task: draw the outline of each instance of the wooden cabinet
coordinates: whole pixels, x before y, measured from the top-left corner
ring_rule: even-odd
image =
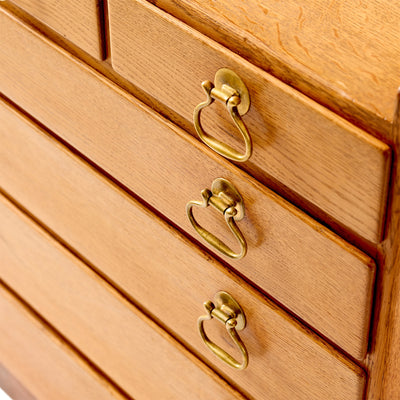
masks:
[[[235,35],[243,34],[246,26],[223,0],[215,10],[208,2],[157,2],[158,7],[144,0],[109,0],[97,13],[99,32],[83,26],[107,51],[105,62],[85,55],[58,41],[55,25],[63,11],[48,13],[34,2],[2,2],[0,8],[1,40],[0,51],[0,185],[0,276],[2,287],[0,309],[20,333],[9,337],[10,327],[4,324],[4,348],[11,347],[0,361],[37,399],[50,399],[57,386],[72,400],[80,389],[63,390],[64,381],[79,380],[88,392],[84,398],[187,399],[272,399],[387,400],[400,396],[397,361],[400,324],[398,320],[398,193],[397,184],[398,116],[393,119],[392,131],[380,120],[379,107],[366,110],[365,95],[357,84],[347,86],[365,102],[350,104],[343,91],[334,91],[324,67],[316,68],[317,49],[307,66],[310,77],[280,50],[262,41],[260,8],[243,8],[252,22],[247,26],[248,40],[240,47],[233,46]],[[250,90],[251,110],[242,117],[252,139],[253,155],[242,164],[222,157],[199,140],[191,122],[194,107],[206,99],[200,82],[213,79],[217,70],[224,67],[236,71]],[[239,245],[227,224],[227,208],[195,208],[195,217],[209,242],[202,240],[188,218],[186,206],[189,201],[208,201],[204,196],[216,178],[225,178],[235,186],[244,201],[245,217],[237,223],[248,249],[242,259],[232,259],[217,251],[221,241],[237,251]],[[248,367],[237,371],[217,356],[219,346],[238,360],[242,356],[229,332],[215,317],[204,325],[214,347],[211,353],[199,335],[198,318],[205,313],[203,304],[221,290],[230,293],[242,306],[248,324],[239,334],[249,358]],[[228,145],[242,150],[243,144],[223,102],[215,101],[201,116],[204,129]],[[36,379],[19,362],[36,342],[38,347],[32,355],[32,367],[37,364],[39,380],[51,379],[58,369],[64,378],[49,392],[39,390]],[[304,44],[321,22],[308,9],[303,8],[304,32],[294,34]],[[338,61],[343,63],[349,29],[354,22],[343,21],[343,39],[338,29]],[[292,29],[288,17],[272,7],[281,28]],[[71,8],[69,15],[93,14],[92,6],[80,4],[79,13]],[[48,363],[37,361],[37,353],[43,347]],[[280,62],[268,69],[265,60],[275,57]],[[248,56],[250,48],[271,54]],[[328,32],[319,45],[329,48]],[[86,50],[73,35],[67,39]],[[20,317],[13,321],[11,307]],[[291,76],[302,77],[288,85]],[[340,112],[336,104],[349,105]],[[362,66],[372,68],[370,58]],[[198,17],[207,22],[199,28]],[[210,30],[219,23],[220,32]]]
[[[206,399],[214,395],[224,400],[242,398],[232,391],[218,377],[214,376],[203,366],[198,366],[183,347],[176,343],[111,288],[92,271],[39,228],[22,215],[7,201],[3,199],[1,207],[1,219],[8,228],[2,235],[2,276],[11,286],[19,289],[27,301],[36,309],[40,310],[42,316],[86,355],[122,388],[138,398],[155,398],[165,396],[169,398],[189,397],[192,392],[197,393],[199,399]],[[10,317],[7,308],[4,317],[6,322]],[[88,393],[88,398],[98,398],[97,395]],[[154,375],[159,379],[158,385],[154,385]],[[75,386],[75,379],[71,377],[70,385]],[[186,379],[180,379],[184,370]],[[177,385],[171,385],[170,382],[181,382]],[[42,394],[40,398],[50,398]],[[70,394],[67,398],[74,398]]]
[[[10,160],[18,159],[9,153],[9,161],[1,166],[9,170],[7,181],[18,199],[30,197],[26,206],[50,228],[56,232],[130,298],[139,303],[169,327],[187,344],[205,357],[235,385],[239,386],[253,397],[260,399],[267,390],[274,398],[286,399],[295,386],[298,398],[360,398],[364,381],[362,370],[347,362],[331,348],[327,351],[326,344],[268,301],[243,280],[230,274],[228,269],[196,247],[182,235],[157,218],[77,158],[55,144],[53,139],[29,125],[15,113],[6,117],[14,133],[11,142],[6,141],[7,132],[3,136],[2,148],[21,148],[25,142],[25,162],[42,160],[31,177],[20,177],[18,185],[13,186],[12,173],[20,168]],[[203,344],[196,328],[196,319],[204,313],[202,304],[221,288],[233,294],[245,310],[249,326],[241,335],[250,355],[250,365],[246,370],[237,372],[218,362]],[[10,268],[3,268],[3,278],[17,287],[27,286],[44,274],[35,269],[29,272],[18,269],[14,263],[7,262]],[[223,344],[227,332],[210,323],[207,329]],[[44,288],[37,282],[31,296],[44,290],[46,286],[57,287],[57,283],[43,282]],[[313,390],[301,389],[304,380],[313,382]],[[275,372],[265,376],[265,367],[273,363]],[[43,208],[44,199],[50,196],[53,200]],[[286,385],[280,385],[281,376],[285,376]],[[23,291],[27,297],[28,286]],[[352,303],[354,299],[347,299],[347,303]],[[25,191],[28,186],[31,196]],[[41,303],[38,307],[45,312]],[[332,385],[332,378],[338,384]],[[33,297],[29,302],[35,304]],[[139,396],[133,391],[132,396]]]
[[[110,19],[111,59],[114,68],[138,87],[191,122],[194,107],[205,98],[201,85],[202,81],[214,79],[215,72],[222,67],[227,67],[239,74],[249,89],[251,100],[250,110],[244,117],[253,141],[253,156],[243,167],[265,184],[273,180],[286,187],[345,226],[371,242],[380,242],[386,201],[389,160],[388,147],[339,117],[240,57],[144,1],[120,0],[109,0]],[[212,105],[203,119],[205,129],[220,137],[229,144],[239,146],[234,134],[235,128],[229,118],[224,118],[226,111]]]

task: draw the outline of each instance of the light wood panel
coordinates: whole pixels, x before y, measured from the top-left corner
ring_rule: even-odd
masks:
[[[36,400],[26,389],[4,366],[5,365],[0,364],[0,386],[3,391],[13,399],[20,400]]]
[[[99,59],[103,58],[102,49],[102,37],[100,17],[100,0],[71,0],[67,1],[47,0],[12,0],[13,3],[53,29],[59,34],[72,42],[93,56]]]
[[[179,400],[184,398],[228,400],[244,398],[240,395],[151,321],[144,316],[96,274],[66,250],[2,197],[0,206],[1,210],[0,272],[2,279],[74,345],[82,351],[94,364],[98,366],[117,384],[137,400],[162,398]],[[15,334],[4,325],[5,335]],[[21,340],[29,333],[20,331]]]
[[[109,183],[59,148],[53,154],[63,171],[62,175],[56,166],[55,173],[61,181],[66,174],[68,189],[63,183],[53,186],[53,190],[61,195],[47,199],[48,203],[65,204],[57,210],[58,218],[52,226],[60,235],[66,232],[66,239],[119,286],[133,297],[183,339],[188,345],[204,355],[230,382],[255,399],[265,399],[265,392],[273,399],[317,400],[322,399],[339,400],[362,399],[365,378],[362,370],[341,356],[282,312],[258,293],[180,235],[113,187]],[[172,357],[156,341],[155,335],[139,319],[139,322],[101,286],[82,264],[64,254],[54,242],[42,235],[4,201],[0,204],[1,229],[0,254],[4,254],[0,269],[1,275],[49,320],[136,398],[142,398],[138,394],[156,375],[159,382],[184,382],[182,390],[191,386],[194,394],[205,384],[210,399],[209,383],[200,376],[195,384],[189,375],[194,372],[179,359]],[[203,303],[221,289],[230,292],[244,308],[248,322],[247,328],[240,334],[249,351],[250,363],[245,371],[232,370],[213,356],[204,345],[197,330],[197,318],[204,314]],[[222,324],[213,322],[206,324],[207,334],[235,355],[239,357]],[[156,359],[163,366],[171,368],[170,372],[154,370]],[[143,376],[133,377],[140,365]],[[146,380],[138,388],[134,389],[138,379]],[[221,391],[214,393],[211,398],[222,398]],[[173,392],[173,398],[189,398]],[[72,182],[77,189],[73,194],[70,190]],[[42,192],[43,201],[46,202],[47,193]],[[65,223],[70,231],[60,228]],[[161,383],[159,390],[166,390]]]
[[[270,0],[254,0],[243,2],[239,0],[181,0],[175,1],[161,0],[150,1],[172,13],[192,26],[220,42],[314,98],[327,104],[341,114],[389,137],[397,88],[400,84],[398,69],[400,61],[400,6],[397,1],[383,0],[368,1],[322,0],[305,1],[293,0],[282,2]]]
[[[386,240],[382,243],[380,262],[381,266],[377,288],[378,294],[375,321],[374,339],[371,346],[372,350],[369,359],[369,368],[371,376],[369,383],[368,400],[390,400],[400,398],[400,269],[400,165],[399,160],[400,138],[400,90],[397,95],[397,105],[394,115],[394,122],[392,132],[392,139],[395,145],[396,154],[392,180],[391,203]]]
[[[390,164],[388,147],[254,66],[142,0],[109,0],[109,13],[112,65],[115,69],[141,89],[162,102],[188,120],[192,121],[193,109],[206,98],[200,82],[213,79],[218,68],[228,67],[237,72],[248,86],[251,96],[251,109],[244,117],[253,141],[254,153],[244,168],[265,184],[274,179],[278,188],[283,185],[303,198],[338,222],[374,243],[380,242],[386,201],[386,190]],[[218,107],[214,104],[202,114],[203,125],[208,132],[237,148],[243,147],[240,137],[223,106]]]
[[[63,138],[190,234],[196,235],[186,216],[185,208],[187,201],[200,198],[200,190],[210,186],[214,178],[221,177],[231,180],[243,195],[246,207],[246,218],[239,224],[248,242],[249,250],[245,259],[231,263],[235,268],[324,335],[358,359],[364,359],[367,344],[375,267],[371,259],[280,198],[246,174],[174,126],[168,123],[93,71],[70,57],[21,25],[6,13],[2,13],[1,18],[10,39],[9,45],[3,44],[6,75],[2,86],[6,94]],[[14,138],[9,146],[2,146],[3,165],[1,171],[9,176],[7,186],[19,184],[8,168],[16,159],[23,171],[26,160],[20,155],[24,148],[15,147]],[[209,210],[195,214],[199,221],[229,243],[233,241],[223,218]],[[24,195],[21,199],[36,198],[35,192],[31,191],[28,197]],[[17,45],[26,41],[30,43],[29,48]],[[14,146],[16,156],[10,159],[11,150]],[[35,157],[31,165],[41,165]],[[40,60],[35,56],[36,52],[44,55]],[[26,63],[20,63],[20,59],[25,57]]]
[[[36,400],[47,400],[51,399],[70,400],[82,399],[93,400],[126,399],[107,381],[90,367],[88,363],[84,361],[63,341],[48,329],[48,327],[33,314],[2,285],[0,280],[0,348],[1,360],[14,375],[30,392]],[[2,254],[0,259],[4,260],[6,256]],[[2,240],[8,240],[3,235]]]

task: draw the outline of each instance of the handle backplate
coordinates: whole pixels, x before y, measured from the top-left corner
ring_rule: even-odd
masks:
[[[227,309],[231,310],[235,317],[237,323],[235,329],[239,331],[243,330],[246,326],[246,320],[244,312],[242,308],[239,304],[229,293],[223,291],[219,291],[221,292],[216,293],[214,297],[213,302],[215,306],[215,309],[220,309],[222,310]]]
[[[222,68],[217,71],[215,75],[214,82],[215,89],[222,92],[228,87],[232,89],[240,98],[240,102],[237,106],[237,109],[240,116],[245,115],[248,111],[250,107],[250,95],[248,90],[242,79],[233,71],[227,68]]]
[[[211,192],[213,196],[220,198],[225,199],[227,204],[231,207],[235,208],[237,213],[234,217],[235,221],[241,221],[244,217],[244,203],[242,197],[234,185],[227,180],[223,178],[218,178],[213,181],[211,188]]]

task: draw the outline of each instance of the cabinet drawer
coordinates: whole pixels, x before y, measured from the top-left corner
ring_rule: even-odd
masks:
[[[47,400],[51,399],[70,400],[82,399],[91,400],[107,400],[114,399],[121,400],[126,399],[105,379],[100,375],[56,334],[13,295],[0,283],[0,346],[1,362],[29,392],[34,400]],[[0,259],[4,261],[8,258],[2,252]],[[3,236],[4,241],[8,238]]]
[[[19,63],[6,71],[4,93],[74,147],[187,232],[195,234],[185,212],[187,202],[199,198],[201,190],[208,187],[215,178],[222,177],[231,180],[245,198],[246,218],[239,223],[248,243],[247,257],[233,263],[235,269],[247,277],[317,330],[358,359],[364,358],[367,345],[375,266],[371,259],[280,198],[246,174],[202,145],[189,135],[167,122],[90,69],[75,61],[11,19],[3,14],[4,25],[19,38],[31,43],[29,49],[13,44],[8,56],[20,52],[30,61],[28,69]],[[24,147],[17,145],[12,135],[9,145],[2,146],[2,178],[9,188],[19,184],[9,166],[25,159],[20,154]],[[201,220],[213,233],[228,241],[231,237],[223,219],[205,211]],[[36,52],[42,53],[49,62],[38,66]],[[22,90],[25,84],[34,85],[36,89],[31,91]],[[19,155],[11,158],[11,148]],[[36,198],[35,192],[27,198]],[[40,179],[41,173],[32,180]],[[41,165],[35,160],[32,165]]]
[[[399,84],[398,67],[400,63],[399,38],[400,2],[385,0],[352,2],[338,0],[333,3],[315,0],[307,1],[291,0],[283,2],[271,0],[252,0],[246,1],[232,0],[149,0],[154,4],[172,13],[192,26],[229,47],[243,56],[315,98],[328,104],[338,112],[382,134],[390,132]]]
[[[0,269],[1,277],[12,289],[16,291],[53,326],[86,355],[94,364],[99,366],[119,386],[136,399],[209,399],[238,400],[243,398],[163,331],[131,305],[107,283],[59,244],[2,197],[0,201],[1,234],[0,249],[1,258]],[[158,384],[153,384],[156,375]]]
[[[62,2],[55,0],[12,0],[13,3],[30,14],[41,22],[47,25],[63,37],[69,40],[96,58],[103,58],[101,40],[102,34],[101,29],[99,0],[71,0]]]
[[[116,286],[169,327],[187,346],[208,359],[229,382],[254,399],[264,399],[265,393],[277,400],[362,399],[365,377],[362,370],[282,311],[252,288],[171,228],[168,224],[158,219],[75,157],[36,132],[29,133],[45,153],[33,152],[34,146],[27,145],[26,151],[41,162],[41,167],[53,173],[41,175],[42,186],[30,184],[31,191],[39,193],[48,215],[28,198],[21,201],[32,212],[39,212],[38,216]],[[118,362],[121,368],[133,369],[125,358],[119,359],[110,348],[111,342],[128,358],[132,356],[136,363],[137,333],[132,332],[128,310],[121,309],[104,289],[95,289],[91,276],[82,265],[73,264],[69,258],[61,263],[61,256],[46,243],[18,220],[16,214],[3,205],[0,209],[0,215],[4,225],[2,235],[14,251],[2,265],[1,274],[10,285],[16,288],[56,326],[78,345],[118,383],[127,385],[108,364]],[[232,294],[245,310],[248,326],[240,335],[248,350],[250,359],[248,369],[236,372],[214,357],[202,342],[196,326],[197,318],[205,313],[202,304],[222,289]],[[239,358],[222,325],[210,321],[206,326],[207,334]],[[72,331],[78,317],[83,318],[89,311],[94,316],[77,332]],[[59,307],[65,306],[69,298],[68,312],[62,321],[53,312],[54,302]],[[90,343],[96,337],[105,340],[103,358]],[[33,263],[21,266],[14,254],[25,254]],[[151,334],[138,321],[134,325],[142,338]],[[100,303],[93,310],[87,307],[94,302]],[[145,340],[143,351],[150,351]],[[53,193],[48,192],[45,185],[51,186]],[[8,227],[13,227],[12,235],[8,234]],[[110,350],[109,361],[103,359]],[[106,320],[111,328],[103,328]],[[28,185],[22,178],[20,184]],[[116,332],[125,332],[122,337]]]
[[[243,118],[253,139],[254,153],[243,167],[263,183],[273,182],[278,189],[303,206],[299,196],[308,202],[308,211],[315,212],[315,207],[330,216],[321,217],[329,223],[333,219],[373,243],[381,240],[390,164],[389,148],[385,145],[244,60],[143,0],[109,0],[109,13],[112,63],[115,70],[127,78],[138,87],[175,111],[187,121],[191,121],[195,106],[206,99],[200,83],[205,80],[213,80],[217,70],[223,67],[231,68],[243,79],[249,90],[251,98],[250,111]],[[222,140],[230,141],[235,128],[226,111],[219,109],[215,103],[205,110],[202,120],[206,131]],[[231,142],[237,148],[238,143]]]

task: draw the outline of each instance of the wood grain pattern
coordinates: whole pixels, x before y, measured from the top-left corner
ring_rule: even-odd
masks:
[[[135,399],[153,399],[162,398],[179,400],[183,398],[224,400],[243,399],[240,395],[174,340],[141,313],[98,276],[14,207],[2,197],[0,208],[1,219],[0,236],[0,275],[7,285],[17,292],[55,328],[97,365],[117,384]],[[26,335],[26,331],[20,333],[22,338]],[[7,334],[13,333],[6,328]],[[153,380],[157,376],[157,385]]]
[[[206,98],[200,83],[206,79],[213,80],[216,71],[222,67],[229,67],[240,75],[248,87],[251,95],[251,108],[244,118],[253,139],[254,153],[244,168],[265,184],[270,179],[278,181],[339,222],[373,243],[379,242],[381,237],[390,164],[388,147],[255,67],[142,0],[109,0],[109,15],[112,63],[115,70],[131,81],[137,86],[191,122],[195,106]],[[243,145],[224,107],[214,105],[206,110],[202,119],[205,129],[237,148]]]
[[[399,85],[398,68],[400,61],[400,6],[398,2],[385,0],[367,1],[336,1],[316,0],[305,2],[294,0],[282,2],[270,0],[254,0],[243,2],[239,0],[150,0],[155,4],[172,13],[187,23],[230,48],[316,99],[325,103],[339,113],[390,138],[390,122],[393,116],[395,94]]]
[[[2,285],[0,280],[0,318],[1,322],[0,333],[0,349],[1,359],[19,380],[32,394],[38,400],[58,399],[63,400],[85,399],[90,400],[105,400],[114,399],[121,400],[127,398],[118,393],[113,386],[96,372],[84,361],[63,341],[52,333],[45,324],[33,314]],[[4,261],[4,254],[0,256]]]
[[[392,179],[391,205],[389,214],[387,235],[385,240],[382,244],[381,255],[381,267],[378,282],[378,306],[376,314],[376,327],[372,349],[369,359],[369,368],[371,376],[369,383],[368,400],[390,400],[400,398],[400,269],[400,164],[399,160],[400,138],[400,90],[397,96],[397,107],[395,112],[392,136],[396,155]]]
[[[47,152],[58,160],[55,174],[61,182],[52,188],[57,194],[46,200],[48,192],[41,192],[43,202],[55,203],[50,212],[58,215],[50,226],[67,240],[119,287],[166,324],[192,348],[205,357],[222,373],[232,385],[238,386],[253,399],[263,399],[266,393],[275,400],[362,399],[365,379],[362,370],[341,356],[285,314],[248,285],[162,222],[69,154],[58,147],[51,153],[49,138],[43,138]],[[52,244],[35,232],[2,202],[0,216],[3,222],[0,233],[4,244],[0,244],[0,254],[5,254],[0,274],[50,321],[59,327],[111,376],[127,388],[127,383],[119,379],[116,365],[127,368],[126,360],[114,355],[121,352],[135,359],[136,335],[150,335],[141,325],[135,323],[135,329],[141,333],[132,333],[129,323],[122,321],[127,316],[100,289],[93,290],[94,284],[82,265],[63,260],[59,250],[48,249]],[[249,326],[240,334],[250,353],[250,365],[245,371],[236,371],[226,366],[213,356],[203,344],[197,330],[196,319],[205,312],[201,304],[222,289],[232,293],[245,310]],[[207,334],[237,356],[237,352],[222,325],[214,322],[206,324]],[[95,353],[89,342],[95,339],[111,353],[107,362]],[[76,333],[72,331],[78,319],[83,319],[86,311],[95,315]],[[150,359],[141,360],[149,371],[153,368]],[[41,161],[49,169],[53,168],[46,157]],[[94,302],[99,302],[94,311],[86,307]],[[179,377],[170,373],[169,382],[175,382]],[[109,349],[111,337],[118,351]],[[59,317],[60,309],[67,308],[66,315]],[[104,326],[111,313],[118,314]],[[98,312],[104,312],[104,319],[99,320]],[[173,366],[184,371],[184,365]],[[21,257],[29,261],[20,264]],[[99,327],[92,328],[95,319]],[[130,389],[135,399],[136,392]],[[68,181],[64,186],[64,176]]]
[[[246,174],[173,125],[168,123],[87,67],[77,62],[3,13],[1,22],[6,28],[11,41],[7,52],[1,59],[8,61],[3,87],[6,94],[68,142],[187,232],[195,234],[186,215],[185,206],[188,201],[199,198],[201,190],[210,186],[215,177],[223,177],[232,181],[245,198],[246,218],[239,223],[248,243],[248,255],[242,260],[232,263],[233,267],[268,293],[321,333],[358,359],[363,359],[367,345],[375,266],[371,259],[280,198]],[[233,241],[220,215],[208,211],[195,213],[199,221],[229,243]],[[20,147],[13,141],[8,147],[2,146],[3,165],[1,170],[9,176],[7,186],[19,184],[7,166],[14,162],[10,156],[13,146],[16,152],[15,161],[20,162],[21,172],[25,169]],[[36,198],[35,192],[31,191],[20,199]],[[30,42],[29,50],[16,44],[24,41]],[[36,59],[29,54],[44,54],[37,64]],[[20,63],[21,57],[31,62]],[[33,166],[41,164],[32,160]]]
[[[99,0],[71,0],[62,2],[55,0],[12,0],[13,3],[53,29],[62,36],[71,41],[96,58],[101,59],[103,55],[102,51],[100,15],[99,6],[100,8]]]

